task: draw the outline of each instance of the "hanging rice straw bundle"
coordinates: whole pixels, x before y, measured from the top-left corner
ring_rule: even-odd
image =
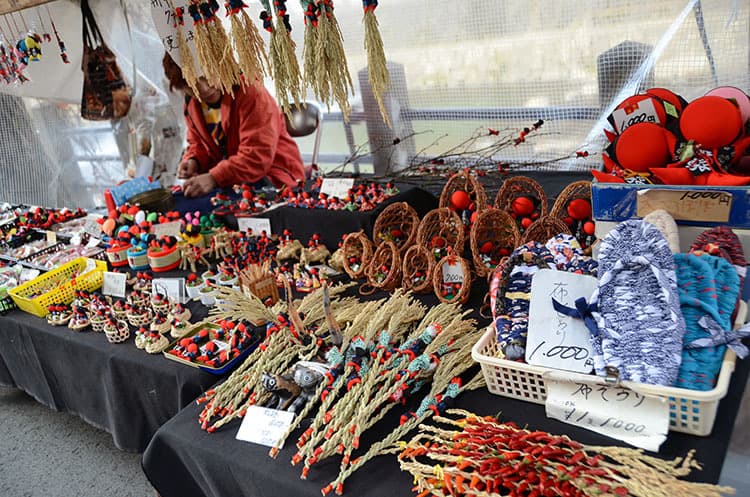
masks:
[[[212,54],[214,60],[213,64],[214,72],[205,75],[212,85],[223,88],[225,93],[233,94],[233,86],[241,83],[239,64],[235,61],[231,43],[220,21],[216,16],[219,5],[215,0],[211,2],[202,2],[199,6],[207,36],[206,40],[210,46],[208,52]]]
[[[273,24],[269,0],[260,0],[265,10],[260,14],[265,29],[271,33],[270,48],[269,52],[276,93],[276,97],[287,116],[291,118],[290,105],[290,96],[296,105],[300,107],[303,97],[303,82],[295,52],[295,45],[290,35],[292,29],[286,9],[286,0],[275,0],[274,5],[277,21],[275,27]]]
[[[185,38],[182,28],[184,25],[184,15],[185,11],[183,7],[175,8],[172,0],[169,0],[169,5],[174,14],[174,21],[173,25],[176,30],[178,39],[181,71],[184,79],[198,99],[199,95],[197,88],[197,80],[198,78],[193,57],[188,42]]]
[[[305,27],[303,54],[304,81],[309,87],[314,89],[318,88],[318,83],[316,79],[318,73],[316,69],[318,64],[317,38],[319,34],[318,23],[319,9],[314,0],[299,0],[304,11]]]
[[[363,0],[365,32],[365,48],[367,53],[368,63],[368,78],[375,99],[378,104],[383,121],[391,128],[391,122],[383,102],[383,97],[390,85],[390,76],[387,68],[382,39],[379,30],[378,22],[374,12],[378,4],[378,0]]]
[[[265,49],[264,42],[257,28],[246,12],[247,5],[241,0],[227,0],[227,10],[230,17],[232,40],[234,48],[238,56],[239,66],[244,74],[246,82],[250,84],[260,84],[267,73],[267,69],[270,65]]]
[[[317,97],[329,107],[335,101],[339,106],[347,123],[352,109],[348,99],[348,93],[353,91],[353,83],[348,69],[346,55],[344,51],[341,30],[335,15],[332,0],[318,0],[319,15],[317,28],[318,32],[314,40],[316,44],[314,52],[316,53],[317,62],[315,69],[317,73],[314,80],[317,84],[313,89]]]

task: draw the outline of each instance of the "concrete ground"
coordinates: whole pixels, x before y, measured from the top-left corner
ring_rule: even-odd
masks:
[[[113,445],[111,435],[89,425],[74,415],[50,410],[19,390],[0,387],[0,497],[156,497],[155,493],[141,470],[139,454],[122,452]],[[750,401],[746,395],[740,412],[734,438],[723,471],[720,483],[736,487],[738,495],[750,495],[750,436],[745,428],[750,418]]]

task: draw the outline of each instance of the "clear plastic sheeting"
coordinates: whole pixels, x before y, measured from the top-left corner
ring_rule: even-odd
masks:
[[[515,147],[511,145],[497,152],[497,161],[536,164],[545,169],[586,169],[599,166],[605,113],[624,96],[651,86],[670,88],[691,101],[716,85],[731,85],[750,91],[750,3],[729,0],[640,2],[624,0],[564,1],[430,0],[382,0],[376,11],[393,81],[386,103],[392,111],[393,130],[385,127],[366,87],[362,0],[336,0],[335,5],[356,92],[350,99],[353,111],[348,124],[337,108],[325,109],[319,161],[322,168],[367,172],[401,168],[441,153],[490,127],[512,135],[542,118],[545,122],[538,135]],[[51,99],[18,98],[0,94],[0,199],[50,205],[101,206],[103,189],[124,178],[130,155],[139,152],[142,137],[150,137],[152,158],[173,169],[178,161],[184,130],[180,97],[165,90],[161,66],[163,49],[150,17],[150,2],[125,0],[131,29],[129,36],[120,2],[92,1],[106,39],[127,79],[132,80],[134,54],[137,80],[133,115],[128,123],[89,123],[79,120],[76,103],[61,104]],[[299,2],[287,2],[298,57],[302,57],[304,26]],[[304,159],[309,162],[314,136],[299,140]],[[260,1],[249,1],[251,18],[259,23]],[[55,44],[48,44],[44,57],[58,57]],[[81,38],[76,29],[66,34],[67,40]],[[80,63],[80,55],[71,54],[72,64]],[[576,151],[588,151],[588,157],[576,157]],[[265,81],[273,92],[273,81]]]

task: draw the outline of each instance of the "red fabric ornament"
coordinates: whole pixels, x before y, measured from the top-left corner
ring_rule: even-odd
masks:
[[[674,106],[678,113],[678,115],[681,114],[686,104],[685,100],[681,97],[670,90],[663,88],[653,88],[646,90],[645,94],[656,97]]]
[[[532,223],[533,221],[529,218],[523,218],[521,221],[521,225],[523,229],[527,229]]]
[[[591,221],[584,223],[583,228],[583,230],[586,235],[590,235],[590,236],[595,234],[595,223]]]
[[[469,207],[471,200],[469,196],[466,192],[461,190],[456,190],[451,196],[450,202],[453,207],[458,210],[463,210]]]
[[[615,159],[622,168],[637,172],[647,172],[650,168],[663,167],[672,161],[672,151],[677,140],[669,131],[655,124],[647,123],[640,123],[627,128],[617,140],[615,144]]]
[[[703,149],[715,149],[728,145],[738,138],[742,129],[741,115],[738,107],[730,101],[718,96],[703,96],[692,101],[685,109],[680,120],[680,131],[686,140],[692,140]]]
[[[485,254],[489,254],[494,248],[494,244],[490,241],[486,241],[480,248],[480,253]]]
[[[591,215],[591,206],[590,202],[585,199],[581,198],[577,198],[570,201],[567,207],[567,211],[568,215],[574,219],[580,221],[589,218]]]
[[[512,201],[511,207],[514,213],[520,216],[524,216],[529,215],[533,212],[535,207],[533,202],[530,198],[521,196],[516,198]]]

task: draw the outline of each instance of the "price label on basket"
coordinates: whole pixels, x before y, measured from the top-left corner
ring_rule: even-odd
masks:
[[[459,262],[447,262],[442,265],[443,282],[448,283],[463,283],[464,276],[462,266]]]
[[[249,406],[235,439],[254,443],[270,447],[282,448],[278,443],[281,438],[294,420],[294,412],[274,410],[258,406]]]
[[[598,281],[594,277],[554,270],[542,269],[537,272],[532,280],[526,353],[526,361],[530,364],[583,373],[588,373],[594,370],[588,329],[575,303],[580,298],[588,299],[597,287]],[[568,309],[569,314],[555,308],[554,301]]]
[[[657,209],[663,209],[670,213],[675,220],[679,220],[726,223],[730,217],[733,198],[731,193],[722,191],[710,190],[678,190],[650,188],[643,190],[639,190],[637,196],[637,216],[642,217]]]
[[[46,240],[48,245],[53,245],[57,243],[57,233],[53,231],[46,231]]]
[[[185,303],[185,278],[157,278],[152,281],[153,292],[166,297],[176,302]]]
[[[153,226],[153,234],[158,237],[167,236],[173,236],[177,238],[181,237],[181,232],[182,224],[179,220],[167,223],[157,224]]]
[[[634,124],[647,123],[661,124],[657,111],[651,99],[645,99],[626,108],[616,109],[612,114],[612,118],[614,126],[618,133],[622,133],[627,128]]]
[[[238,217],[237,220],[239,230],[247,232],[251,230],[254,235],[260,235],[264,230],[268,236],[272,233],[270,220],[268,218],[250,217]]]
[[[103,277],[103,283],[102,292],[103,294],[120,298],[125,298],[126,286],[126,279],[127,275],[123,273],[104,272]]]
[[[576,375],[576,379],[566,379],[560,374],[548,374],[544,375],[547,394],[545,405],[547,416],[586,429],[620,440],[637,447],[656,452],[667,437],[669,425],[669,405],[666,398],[645,395],[620,385],[610,385],[601,383],[601,379],[594,378],[590,379]]]
[[[320,192],[329,196],[341,199],[345,197],[354,184],[354,178],[323,178]]]

